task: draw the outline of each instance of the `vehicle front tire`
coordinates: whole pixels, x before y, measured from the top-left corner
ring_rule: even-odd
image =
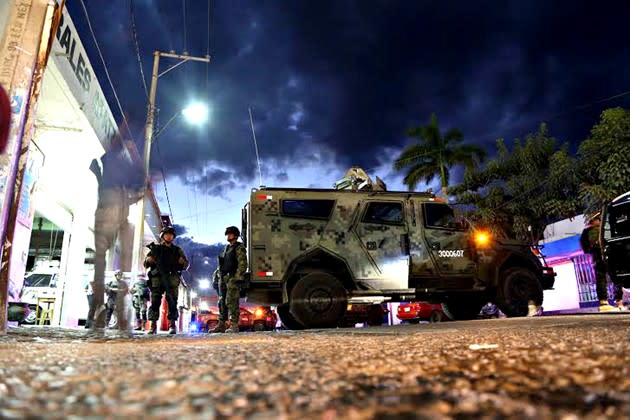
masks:
[[[509,317],[520,317],[528,315],[528,305],[531,300],[537,305],[542,304],[543,298],[543,292],[541,284],[535,274],[529,269],[521,267],[516,267],[505,270],[501,275],[497,293],[497,304],[502,312]]]
[[[297,321],[290,312],[289,306],[287,303],[277,306],[277,313],[279,317],[283,327],[290,330],[303,330],[304,326]]]
[[[290,295],[290,311],[297,321],[307,328],[332,328],[336,327],[347,309],[348,299],[346,291],[342,284],[337,278],[330,274],[325,272],[313,272],[302,277],[292,289]]]

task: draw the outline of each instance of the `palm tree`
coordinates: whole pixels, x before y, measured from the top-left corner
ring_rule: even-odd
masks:
[[[418,142],[407,146],[393,164],[395,171],[407,171],[403,181],[410,191],[415,189],[418,183],[423,180],[429,184],[437,175],[440,179],[443,196],[447,195],[451,167],[462,164],[469,169],[473,168],[485,158],[487,152],[482,147],[468,144],[462,144],[463,138],[462,132],[457,129],[451,129],[442,136],[436,115],[432,114],[428,125],[410,128],[407,133],[409,137],[417,138]]]

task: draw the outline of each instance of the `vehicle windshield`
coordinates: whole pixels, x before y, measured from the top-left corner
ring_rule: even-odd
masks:
[[[39,274],[35,273],[30,275],[24,279],[24,287],[54,287],[54,281],[52,285],[51,282],[53,275],[51,274]]]

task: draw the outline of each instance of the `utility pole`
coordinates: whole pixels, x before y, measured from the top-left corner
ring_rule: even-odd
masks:
[[[205,57],[191,56],[187,54],[177,54],[173,52],[168,52],[155,51],[147,111],[147,115],[145,127],[145,137],[143,159],[145,180],[149,183],[151,145],[152,145],[155,115],[155,104],[157,89],[158,79],[165,74],[188,61],[193,61],[210,63],[210,56],[206,55]],[[138,218],[137,232],[134,236],[134,244],[132,262],[132,270],[134,272],[140,268],[144,241],[145,203],[145,198],[140,199],[140,210]],[[170,67],[160,74],[159,72],[160,57],[172,58],[178,60],[178,63]]]

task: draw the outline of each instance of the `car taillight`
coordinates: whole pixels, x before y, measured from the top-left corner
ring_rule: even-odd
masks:
[[[549,276],[554,276],[555,274],[555,273],[552,267],[543,267],[543,274]]]

